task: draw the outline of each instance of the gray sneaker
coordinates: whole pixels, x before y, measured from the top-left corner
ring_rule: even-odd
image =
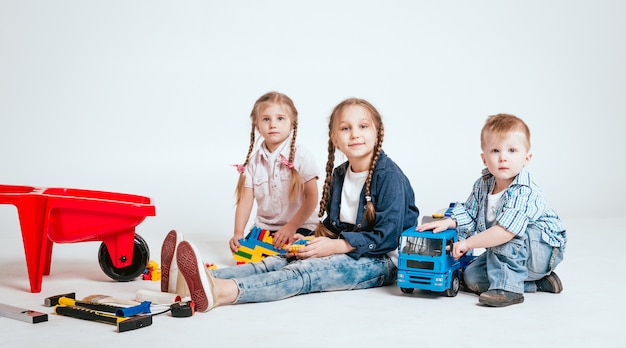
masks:
[[[523,294],[519,293],[510,292],[505,290],[497,289],[493,289],[487,291],[483,293],[479,296],[479,303],[487,306],[494,307],[502,307],[520,303],[524,302],[524,298]]]
[[[543,292],[556,293],[560,293],[563,289],[563,287],[559,277],[555,272],[551,272],[550,274],[534,282],[537,287],[537,291]]]

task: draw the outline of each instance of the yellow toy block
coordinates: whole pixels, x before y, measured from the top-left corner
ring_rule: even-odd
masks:
[[[154,270],[159,269],[159,266],[157,262],[153,260],[150,260],[146,267],[146,268],[150,270]]]
[[[154,281],[160,281],[161,279],[161,271],[160,269],[156,269],[151,272],[151,280]]]

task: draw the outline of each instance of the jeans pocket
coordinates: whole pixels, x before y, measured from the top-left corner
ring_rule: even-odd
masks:
[[[504,257],[512,259],[519,257],[521,251],[523,250],[524,242],[517,238],[512,238],[509,242],[490,248],[495,254],[504,256]]]

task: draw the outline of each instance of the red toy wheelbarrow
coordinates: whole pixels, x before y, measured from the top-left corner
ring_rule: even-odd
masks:
[[[145,240],[135,233],[135,227],[148,216],[155,216],[155,208],[148,197],[120,193],[66,188],[39,188],[30,186],[0,185],[0,204],[12,204],[17,208],[24,247],[31,291],[35,293],[41,292],[42,276],[50,274],[50,269],[53,243],[69,243],[91,241],[102,241],[98,255],[100,267],[110,278],[119,281],[130,281],[144,272],[149,260],[149,249]]]

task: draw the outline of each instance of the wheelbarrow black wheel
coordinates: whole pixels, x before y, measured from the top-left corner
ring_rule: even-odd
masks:
[[[119,268],[114,267],[108,249],[104,242],[100,245],[98,257],[100,267],[105,274],[114,280],[124,282],[133,280],[143,273],[147,266],[149,261],[150,254],[148,245],[144,239],[135,233],[134,241],[133,256],[131,265],[125,267]]]

